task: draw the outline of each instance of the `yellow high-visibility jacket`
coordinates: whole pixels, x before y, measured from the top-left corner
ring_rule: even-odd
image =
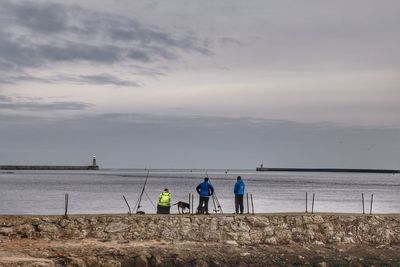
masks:
[[[162,192],[159,197],[158,205],[163,206],[170,206],[171,200],[171,194],[168,192]]]

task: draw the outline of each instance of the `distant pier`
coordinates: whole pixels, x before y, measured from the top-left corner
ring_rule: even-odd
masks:
[[[79,166],[75,166],[55,165],[0,165],[0,170],[99,170],[99,167],[96,162],[96,158],[94,157],[91,165]]]
[[[336,168],[266,168],[261,166],[256,168],[256,171],[260,171],[281,172],[338,172],[359,173],[389,173],[393,174],[400,173],[400,170],[388,169],[358,169]]]

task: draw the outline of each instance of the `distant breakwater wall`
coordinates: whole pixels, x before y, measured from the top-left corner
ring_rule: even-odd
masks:
[[[395,174],[400,173],[400,170],[390,169],[354,169],[332,168],[274,168],[258,167],[257,166],[256,171],[260,171],[279,172],[332,172],[353,173],[386,173]]]
[[[61,166],[41,165],[0,165],[0,170],[99,170],[99,166],[95,165],[79,166]]]
[[[94,215],[75,215],[64,218],[60,216],[0,216],[0,238],[14,239],[23,238],[55,240],[71,239],[76,240],[87,238],[118,240],[152,240],[210,242],[223,242],[236,244],[258,244],[281,245],[294,243],[333,244],[349,243],[358,244],[400,244],[400,215],[360,215],[324,214],[312,215],[295,214],[291,215],[242,215],[238,216],[230,215]]]

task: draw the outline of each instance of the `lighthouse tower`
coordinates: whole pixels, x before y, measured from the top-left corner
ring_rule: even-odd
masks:
[[[98,164],[97,166],[96,158],[94,155],[93,157],[91,169],[96,170],[100,169],[99,168]]]

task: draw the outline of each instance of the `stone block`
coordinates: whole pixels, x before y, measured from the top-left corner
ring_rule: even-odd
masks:
[[[108,233],[118,233],[123,232],[129,228],[130,226],[126,224],[118,222],[114,222],[116,223],[111,223],[108,225],[106,227],[104,231]]]

